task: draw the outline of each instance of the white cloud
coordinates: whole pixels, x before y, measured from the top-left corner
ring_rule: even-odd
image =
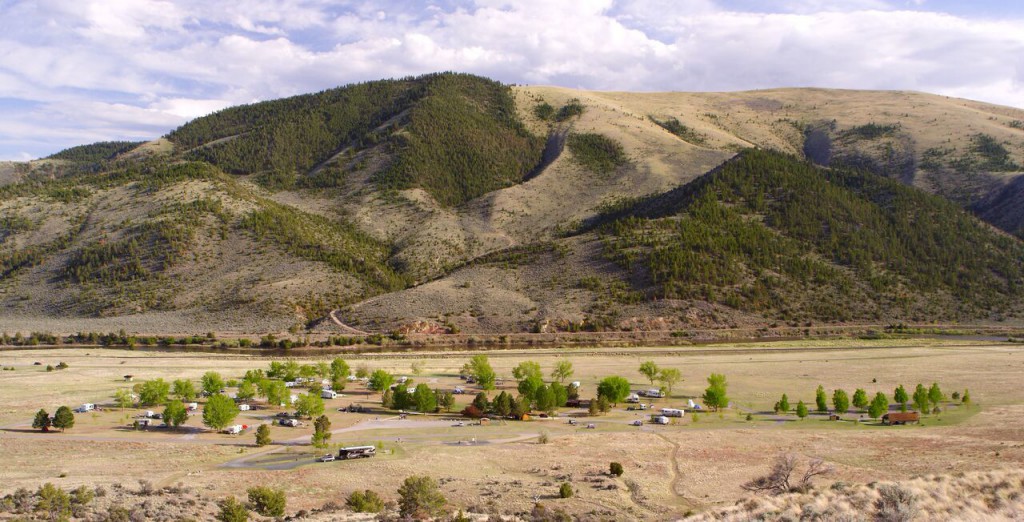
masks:
[[[243,0],[227,3],[186,0],[80,0],[76,2],[14,0],[4,4],[6,31],[0,37],[0,90],[9,102],[0,101],[0,157],[14,157],[32,143],[41,155],[84,140],[159,135],[188,119],[229,105],[323,89],[350,82],[444,70],[475,72],[508,82],[561,84],[573,87],[624,90],[734,90],[783,86],[809,86],[919,90],[1024,106],[1024,20],[961,17],[930,12],[922,0],[796,0],[768,3],[745,0],[616,0],[570,1],[448,0],[429,6],[401,0],[384,4],[367,0]]]

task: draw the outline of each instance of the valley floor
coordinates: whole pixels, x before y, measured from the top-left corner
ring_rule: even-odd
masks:
[[[0,473],[1,495],[51,482],[68,490],[84,485],[103,485],[111,494],[104,502],[149,502],[149,510],[182,495],[135,497],[117,493],[144,489],[138,481],[150,481],[153,487],[186,488],[192,505],[178,505],[167,513],[213,513],[215,500],[261,484],[285,489],[290,513],[317,508],[331,501],[341,506],[350,492],[370,488],[395,501],[399,484],[409,475],[428,475],[438,480],[452,510],[527,514],[537,502],[583,516],[665,520],[731,505],[748,496],[739,485],[766,472],[779,452],[822,458],[835,467],[835,474],[816,483],[822,489],[835,482],[862,483],[962,473],[1024,470],[1024,389],[1018,384],[1024,369],[1024,344],[958,339],[891,339],[874,341],[793,341],[665,349],[567,348],[488,352],[492,365],[504,381],[500,388],[515,393],[510,370],[523,360],[536,360],[547,373],[560,358],[572,361],[585,398],[594,396],[599,379],[622,374],[637,390],[651,387],[637,371],[641,360],[681,369],[684,379],[669,398],[655,400],[654,407],[683,407],[701,395],[710,372],[726,374],[733,407],[723,412],[687,416],[668,426],[629,424],[648,415],[619,406],[606,416],[580,417],[574,426],[566,419],[586,412],[562,408],[559,418],[458,425],[457,414],[403,418],[379,408],[379,397],[358,384],[349,385],[344,397],[326,401],[335,445],[375,444],[383,449],[379,457],[359,461],[318,463],[308,442],[311,428],[272,427],[273,446],[256,449],[251,431],[238,436],[208,433],[194,416],[182,431],[134,431],[126,427],[139,410],[121,411],[108,405],[115,390],[128,386],[121,376],[131,373],[136,381],[155,378],[196,380],[209,369],[235,379],[251,368],[266,368],[268,358],[237,355],[168,353],[88,348],[0,351],[0,363],[15,370],[0,373],[0,461],[7,463]],[[946,403],[942,414],[925,416],[920,426],[884,427],[855,412],[836,422],[815,413],[805,419],[770,412],[783,392],[814,407],[814,388],[880,391],[891,397],[894,387],[939,382],[946,394],[970,389],[972,404]],[[384,369],[442,389],[465,386],[455,410],[461,409],[476,392],[457,378],[467,354],[427,352],[346,357],[352,368]],[[65,433],[40,433],[29,428],[34,411],[89,402],[105,405],[103,411],[76,415],[76,426]],[[270,420],[279,410],[271,408],[242,413],[237,422],[254,425]],[[369,413],[342,413],[335,410],[355,402],[373,408]],[[570,482],[578,493],[571,499],[555,498],[561,483]],[[617,479],[606,473],[611,461],[622,462],[626,472]],[[68,363],[66,370],[45,372],[45,364]],[[419,362],[423,373],[414,376],[409,365]],[[540,444],[541,433],[551,441]]]

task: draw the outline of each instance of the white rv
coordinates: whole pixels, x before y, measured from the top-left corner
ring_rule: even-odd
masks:
[[[670,417],[683,417],[686,411],[682,409],[668,408],[661,408],[660,411],[663,416]]]
[[[95,404],[91,403],[85,403],[73,410],[78,413],[83,413],[95,410]]]
[[[229,426],[222,430],[222,433],[237,435],[243,431],[243,425],[232,425],[234,426]]]
[[[636,393],[632,393],[627,396],[626,401],[628,403],[639,403],[640,401],[640,396]]]
[[[321,398],[324,399],[335,399],[338,397],[338,393],[332,390],[326,390],[326,389],[321,391]]]
[[[657,424],[664,425],[668,425],[670,421],[668,417],[661,415],[655,415],[657,416],[652,416],[651,421],[652,423]]]

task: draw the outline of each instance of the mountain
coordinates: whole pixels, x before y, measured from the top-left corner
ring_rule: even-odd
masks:
[[[1016,320],[1021,310],[1024,249],[1020,239],[1024,190],[1019,164],[1024,162],[1024,111],[918,93],[788,89],[739,93],[597,93],[550,87],[511,87],[471,75],[444,73],[351,85],[318,93],[230,108],[195,120],[150,143],[111,142],[75,147],[33,163],[0,165],[0,283],[3,323],[17,330],[131,330],[155,333],[217,331],[265,332],[310,327],[315,331],[498,332],[570,330],[664,330],[782,324]]]

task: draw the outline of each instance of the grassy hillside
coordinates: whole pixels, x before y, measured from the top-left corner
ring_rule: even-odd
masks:
[[[1024,244],[985,227],[948,202],[864,171],[845,169],[821,169],[782,153],[750,150],[701,179],[670,194],[646,199],[619,212],[620,217],[602,227],[606,255],[624,268],[644,272],[651,298],[703,299],[784,319],[850,320],[927,314],[933,317],[979,317],[1017,310],[1024,294]]]
[[[0,187],[0,222],[7,224],[0,238],[0,299],[10,315],[66,314],[72,316],[102,316],[164,312],[273,318],[277,325],[313,319],[340,305],[403,287],[407,282],[387,265],[390,247],[362,233],[342,219],[330,219],[273,202],[206,162],[167,163],[163,161],[143,161],[104,172]]]

